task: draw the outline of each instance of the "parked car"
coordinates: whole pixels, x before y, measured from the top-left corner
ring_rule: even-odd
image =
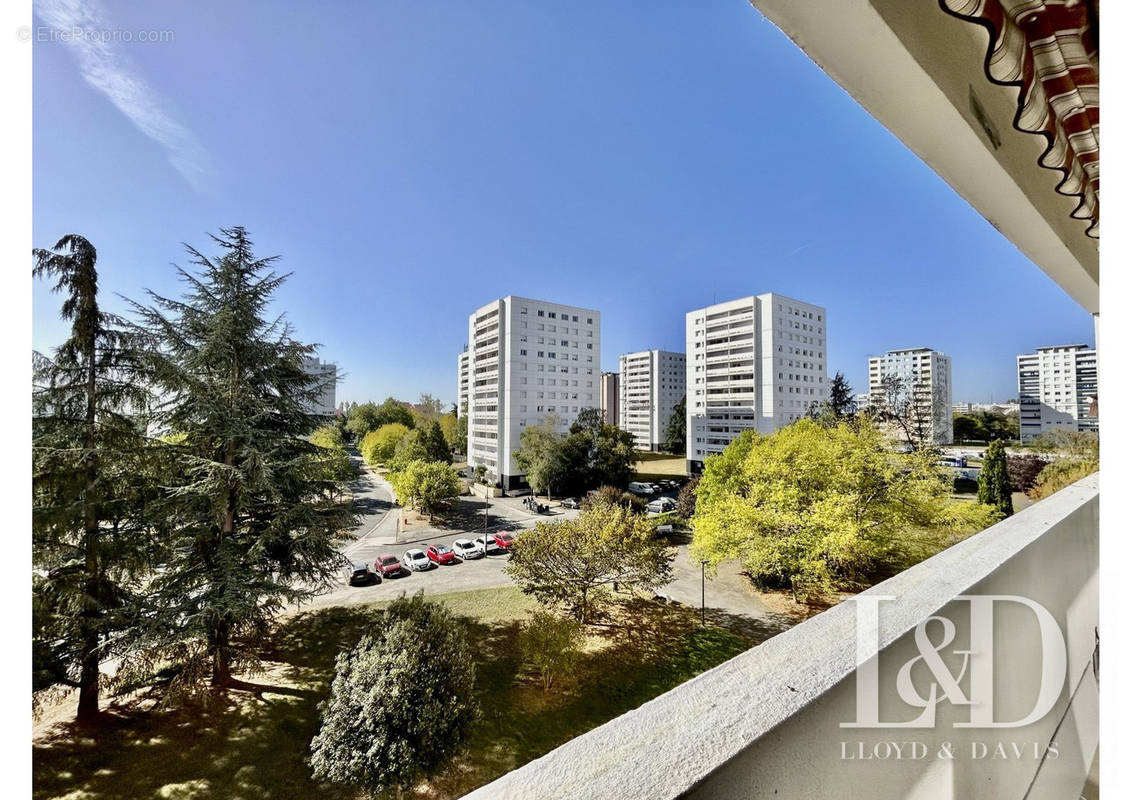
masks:
[[[429,560],[435,563],[444,565],[455,563],[455,553],[450,549],[444,545],[431,545],[426,548],[425,552]]]
[[[407,570],[412,571],[426,571],[432,567],[432,563],[425,552],[420,549],[414,548],[406,551],[402,558],[402,562]]]
[[[643,482],[629,482],[627,490],[631,493],[638,496],[645,497],[651,496],[655,491],[655,489],[651,483]]]
[[[660,497],[649,502],[646,507],[647,512],[662,513],[674,510],[676,507],[676,502],[668,497]]]
[[[501,552],[506,552],[496,543],[495,535],[491,534],[485,541],[483,536],[477,537],[474,541],[474,545],[480,553],[487,555],[497,554]]]
[[[496,546],[505,550],[509,550],[513,545],[515,538],[514,534],[507,532],[500,532],[493,534],[493,541]]]
[[[575,498],[567,498],[561,502],[561,507],[568,509],[580,509],[580,501]]]
[[[477,544],[467,539],[462,538],[454,541],[452,547],[454,554],[463,560],[482,558],[484,555],[483,549]]]
[[[404,567],[399,559],[394,554],[382,554],[377,556],[374,566],[377,573],[383,578],[394,577],[404,573]]]
[[[368,585],[373,584],[380,583],[381,580],[377,573],[364,563],[353,563],[348,580],[350,586]]]

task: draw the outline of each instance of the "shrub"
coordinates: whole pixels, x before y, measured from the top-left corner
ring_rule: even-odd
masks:
[[[1039,474],[1048,464],[1047,460],[1035,455],[1026,455],[1018,456],[1009,456],[1007,460],[1007,468],[1011,484],[1015,492],[1029,492],[1036,484]]]
[[[407,789],[420,777],[432,773],[459,750],[478,711],[474,696],[474,666],[463,629],[446,607],[425,601],[419,594],[409,599],[402,597],[388,606],[374,632],[337,658],[329,699],[320,704],[323,724],[311,743],[311,762],[315,778],[353,785],[375,795],[387,789]]]

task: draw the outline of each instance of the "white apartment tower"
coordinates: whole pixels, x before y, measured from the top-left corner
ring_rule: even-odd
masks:
[[[1096,350],[1083,344],[1037,348],[1036,354],[1020,354],[1017,358],[1021,442],[1027,443],[1040,434],[1055,430],[1062,430],[1098,432],[1098,415],[1097,402],[1098,370]]]
[[[605,372],[601,374],[600,393],[600,408],[605,425],[620,426],[620,374],[616,372]]]
[[[470,354],[466,344],[463,350],[458,357],[458,365],[457,372],[458,376],[457,389],[457,417],[465,417],[468,411],[469,387],[469,366]]]
[[[304,357],[303,362],[303,369],[306,373],[319,379],[319,383],[315,387],[318,391],[318,397],[311,405],[311,413],[332,417],[336,414],[336,399],[337,365],[330,362],[324,362],[316,357]]]
[[[620,376],[619,427],[634,435],[636,449],[654,451],[662,449],[672,414],[685,392],[686,384],[686,354],[660,350],[648,350],[620,355]]]
[[[700,472],[706,457],[719,453],[743,431],[751,429],[768,434],[804,416],[811,405],[827,400],[826,349],[827,314],[825,308],[771,293],[721,303],[687,313],[686,320],[687,459],[689,472]]]
[[[520,446],[520,434],[526,426],[541,424],[550,416],[557,420],[560,431],[566,431],[581,409],[598,407],[600,400],[600,316],[598,311],[508,295],[481,307],[469,316],[468,341],[469,394],[468,413],[468,464],[472,469],[483,464],[489,475],[506,489],[523,488],[526,482],[512,455]]]
[[[914,436],[932,444],[949,444],[953,442],[953,389],[950,357],[929,348],[921,347],[890,351],[880,356],[869,357],[869,403],[872,408],[885,408],[891,403],[901,404],[906,410],[905,415]],[[899,379],[898,383],[888,380],[889,377]]]

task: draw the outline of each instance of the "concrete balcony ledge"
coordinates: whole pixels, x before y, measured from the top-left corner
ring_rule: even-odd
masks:
[[[623,800],[762,798],[1075,798],[1080,795],[1095,755],[1098,736],[1098,678],[1093,667],[1098,625],[1098,475],[1093,475],[859,595],[879,603],[878,625],[870,637],[880,655],[864,663],[877,674],[879,718],[884,724],[917,719],[923,708],[908,705],[897,689],[897,672],[925,652],[916,641],[917,628],[932,616],[952,621],[955,640],[938,650],[934,668],[921,657],[908,674],[920,698],[928,698],[942,667],[955,676],[963,675],[963,649],[970,649],[971,604],[959,596],[1022,596],[1046,608],[1063,633],[1066,673],[1051,710],[1023,728],[964,728],[971,707],[940,701],[933,727],[841,727],[857,720],[857,611],[865,606],[852,600],[830,609],[471,793],[469,798],[615,798]],[[1020,603],[1006,602],[993,604],[993,718],[1005,722],[1024,719],[1033,707],[1042,684],[1042,644],[1036,616]],[[936,620],[922,628],[935,646],[946,623]],[[953,758],[939,757],[944,745],[954,748]],[[898,759],[889,745],[904,742]],[[968,692],[969,673],[957,681]],[[1056,756],[1049,755],[1048,743],[1056,742]],[[1007,756],[995,757],[1000,743]]]

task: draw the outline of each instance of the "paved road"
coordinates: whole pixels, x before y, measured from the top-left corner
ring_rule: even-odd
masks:
[[[354,532],[356,540],[342,547],[342,552],[351,560],[372,564],[378,554],[391,553],[399,557],[408,549],[429,544],[451,544],[456,538],[471,538],[482,533],[482,510],[485,500],[462,497],[464,529],[406,528],[400,523],[400,511],[392,502],[393,494],[387,481],[360,464],[361,472],[353,490],[363,510],[362,520]],[[507,556],[501,555],[435,567],[424,573],[411,573],[370,586],[352,587],[347,584],[345,573],[328,591],[303,608],[361,604],[392,599],[403,593],[439,594],[510,585],[511,581],[504,571]],[[756,632],[770,633],[788,626],[788,621],[778,617],[760,602],[736,564],[723,564],[715,576],[705,581],[708,616],[736,616],[745,618]],[[525,509],[520,498],[498,498],[490,501],[489,531],[531,529],[539,520],[574,518],[579,512],[554,506],[548,515],[534,515]],[[699,563],[689,557],[687,545],[679,545],[673,565],[674,579],[659,592],[672,600],[692,607],[700,607],[704,587]]]

